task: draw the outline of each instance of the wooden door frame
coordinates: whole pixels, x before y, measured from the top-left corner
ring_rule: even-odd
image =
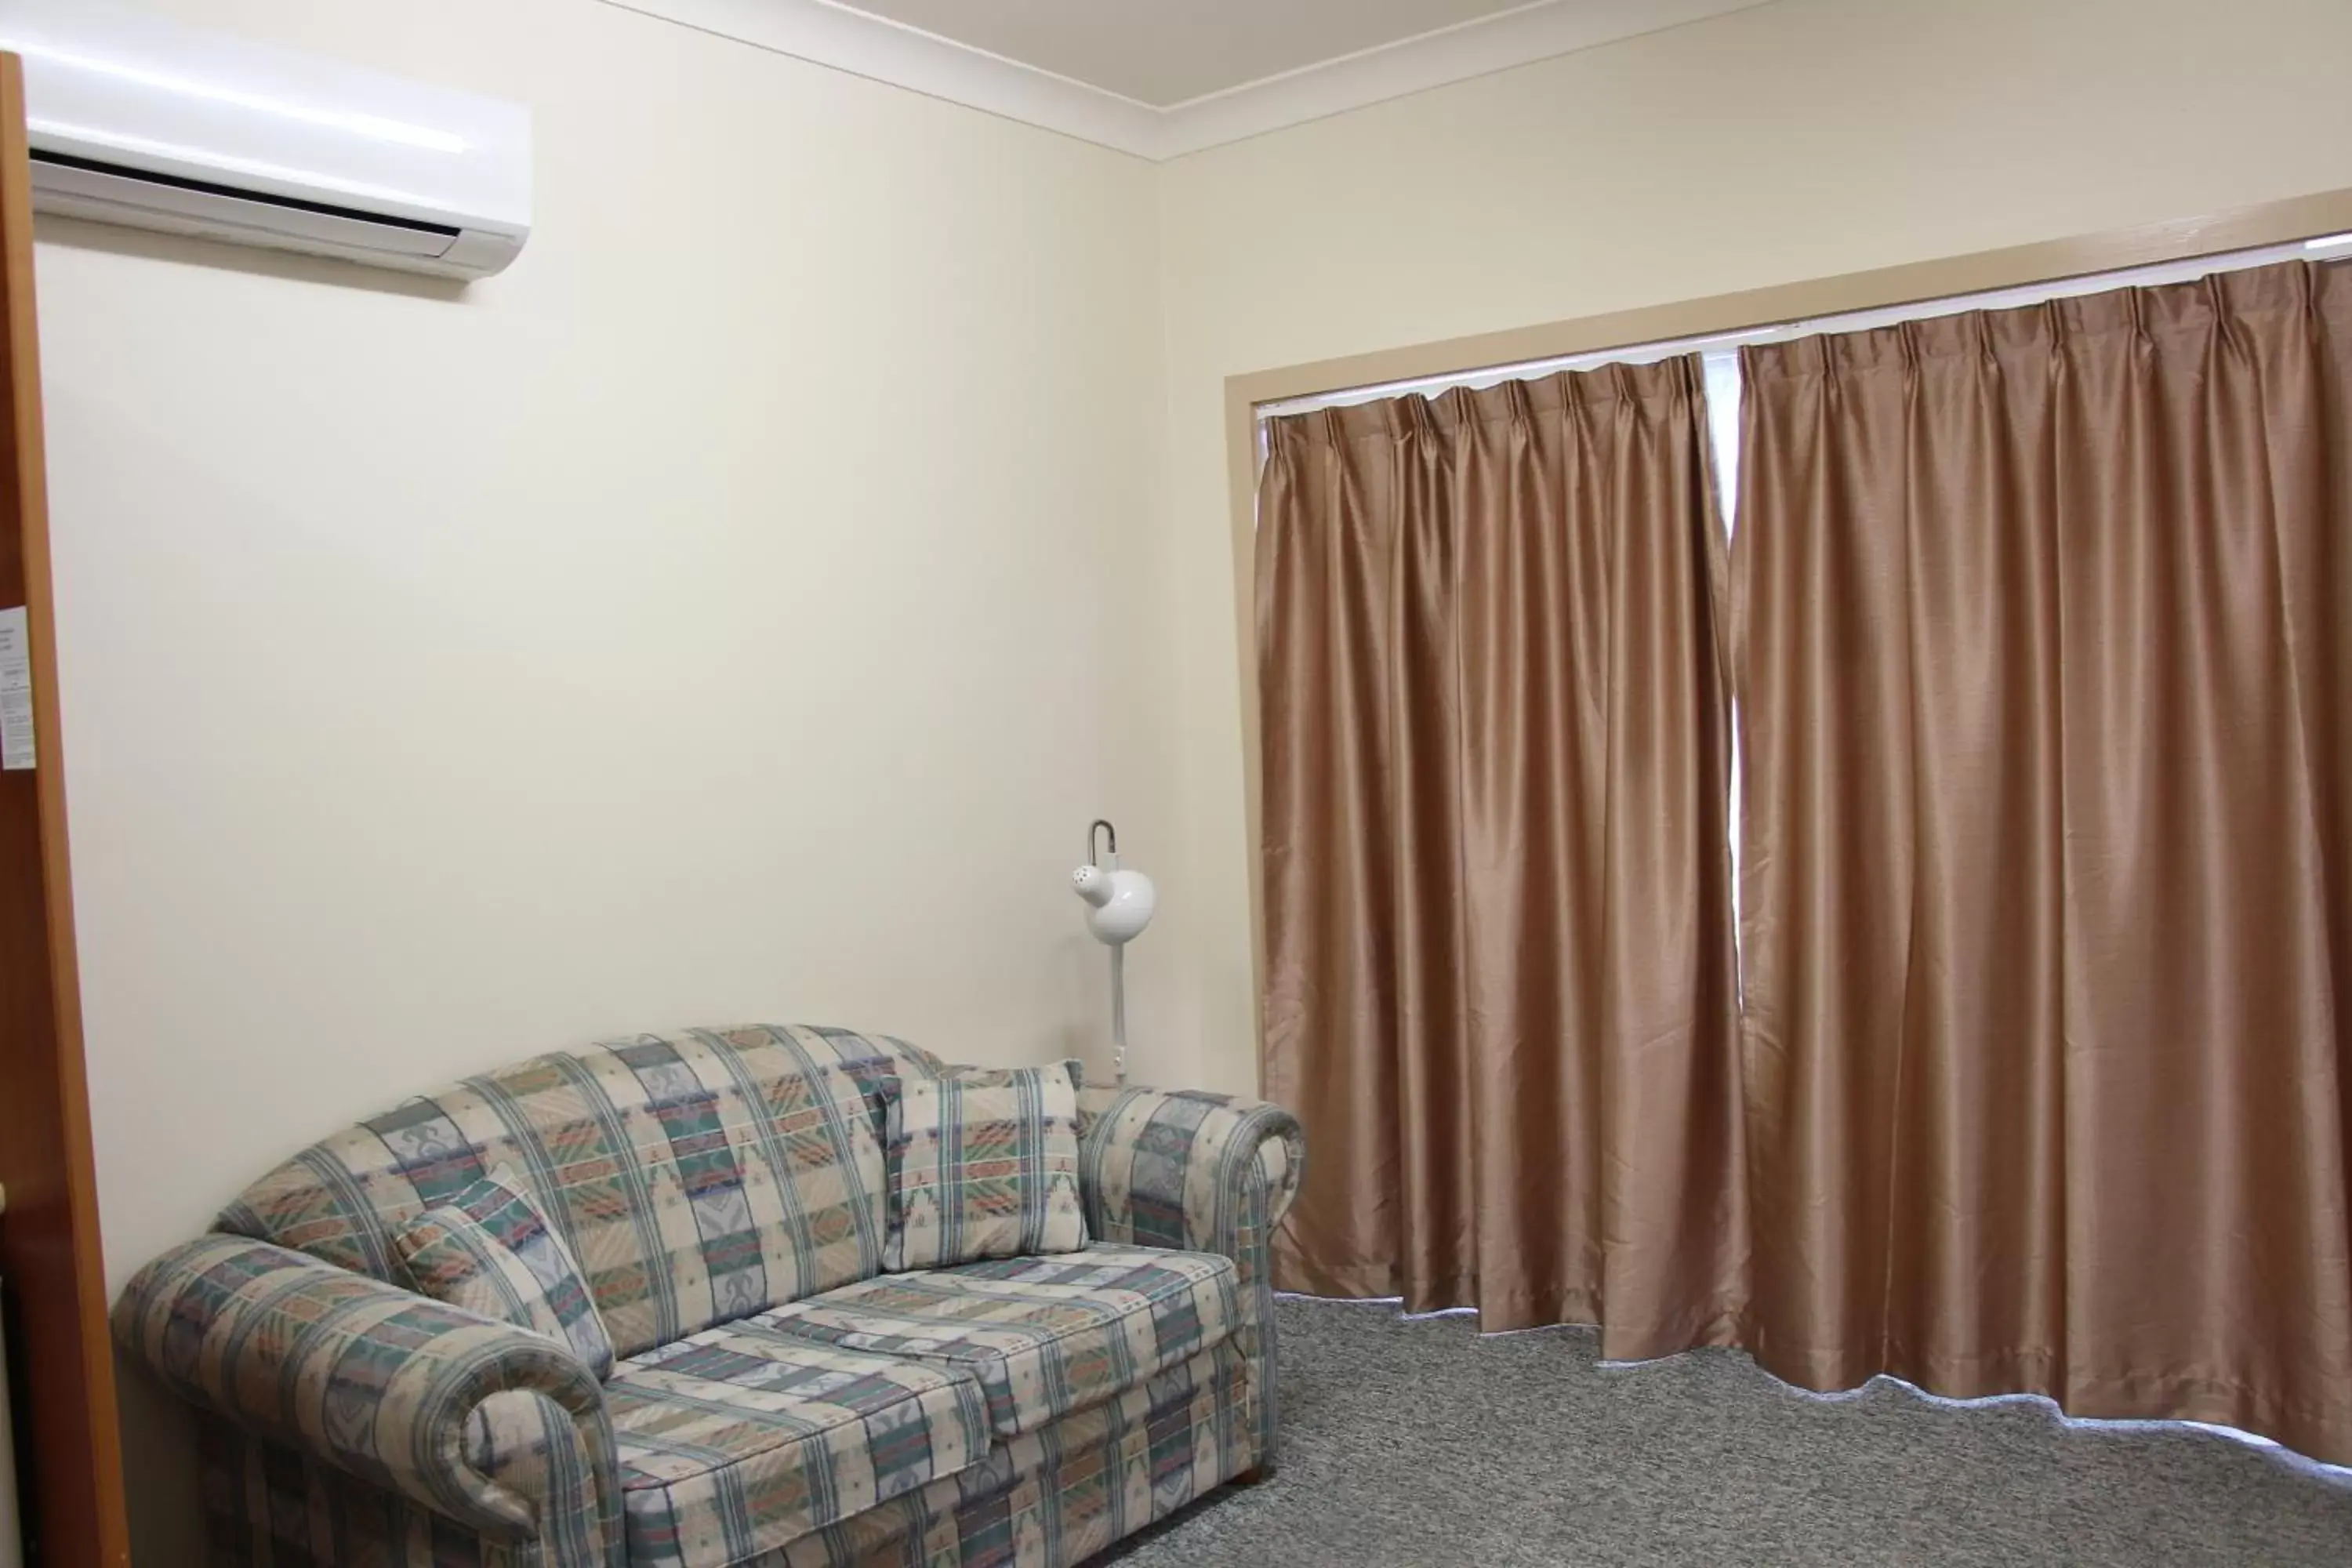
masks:
[[[130,1561],[112,1350],[108,1331],[71,896],[34,284],[33,224],[23,69],[17,56],[0,52],[0,279],[5,284],[5,362],[0,401],[0,608],[26,606],[37,761],[33,770],[0,772],[0,1279],[5,1279],[22,1515],[38,1568],[126,1568]]]

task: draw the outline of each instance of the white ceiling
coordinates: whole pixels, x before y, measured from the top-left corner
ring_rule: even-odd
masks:
[[[1527,0],[845,0],[852,7],[1162,109],[1321,63],[1523,7]]]
[[[1524,64],[1772,2],[1769,0],[601,0],[613,5],[1158,161]]]

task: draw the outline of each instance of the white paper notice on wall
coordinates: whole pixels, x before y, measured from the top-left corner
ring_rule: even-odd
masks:
[[[37,752],[34,725],[30,646],[26,607],[19,606],[0,611],[0,770],[21,771],[35,768]]]

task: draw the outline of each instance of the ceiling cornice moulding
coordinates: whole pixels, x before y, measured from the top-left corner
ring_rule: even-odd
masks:
[[[1161,161],[1514,67],[1766,4],[1772,0],[1545,0],[1162,109],[826,0],[599,0],[614,5],[1071,136],[1149,160]]]

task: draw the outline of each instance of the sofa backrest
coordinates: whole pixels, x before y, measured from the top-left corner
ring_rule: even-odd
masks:
[[[503,1163],[529,1188],[573,1250],[620,1356],[878,1273],[887,1214],[877,1089],[887,1076],[938,1070],[937,1058],[897,1040],[821,1027],[755,1026],[636,1037],[528,1059],[410,1102],[316,1143],[255,1183],[217,1218],[215,1228],[278,1244],[398,1285],[410,1285],[390,1244],[392,1230]]]

